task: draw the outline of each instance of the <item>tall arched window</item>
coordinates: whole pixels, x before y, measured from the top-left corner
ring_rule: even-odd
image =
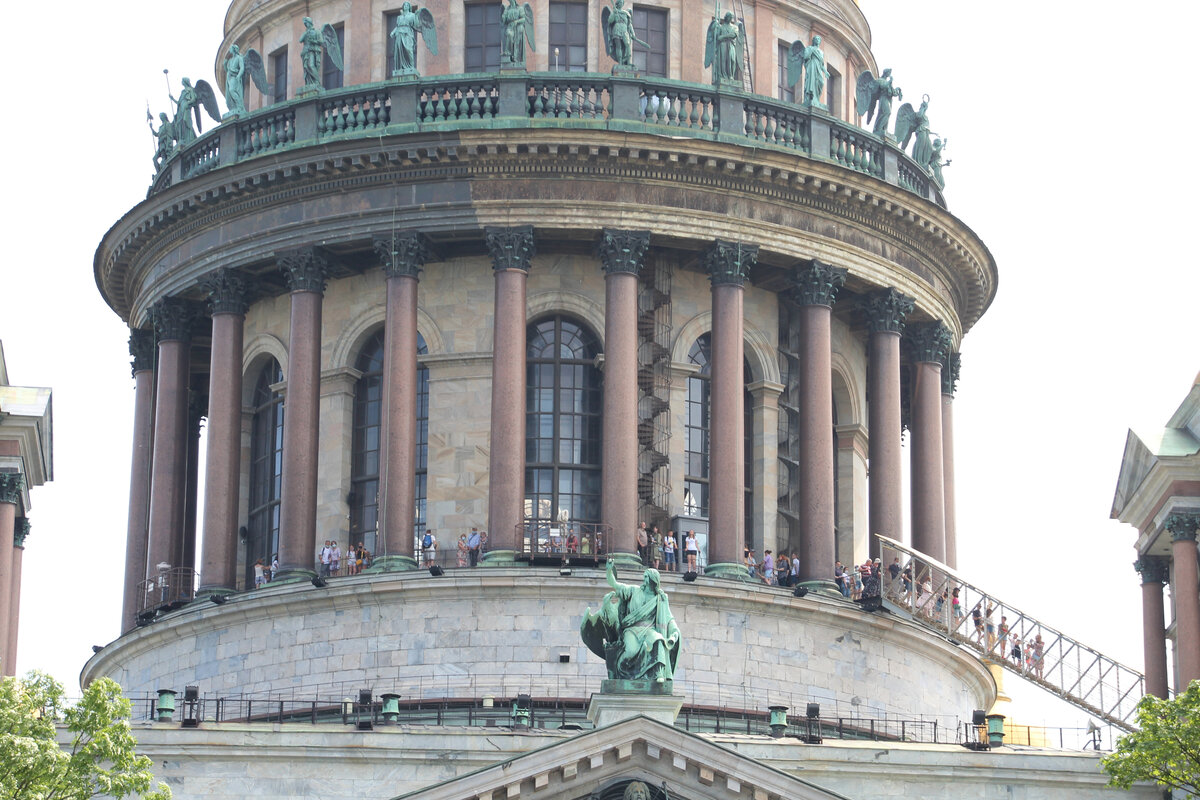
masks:
[[[273,358],[260,370],[255,383],[251,432],[251,445],[249,511],[245,579],[247,586],[253,586],[254,562],[261,557],[268,566],[274,554],[278,552],[284,404],[282,395],[270,387],[283,381],[283,374],[277,361]]]
[[[686,433],[685,450],[684,509],[686,515],[704,517],[709,516],[710,400],[711,376],[711,338],[708,332],[698,338],[689,351],[688,360],[699,369],[688,377],[685,428]],[[745,542],[750,543],[753,526],[752,490],[753,486],[753,408],[752,397],[747,390],[744,396],[745,521]],[[749,384],[752,380],[748,362],[744,362],[744,383]]]
[[[367,340],[360,351],[355,366],[362,373],[356,384],[355,393],[351,465],[350,536],[354,543],[363,542],[370,552],[378,554],[378,508],[382,451],[383,382],[384,332],[382,328]],[[417,404],[415,465],[416,473],[414,488],[416,515],[414,530],[423,529],[425,521],[428,425],[428,369],[419,363],[416,376]],[[418,334],[418,356],[426,354],[427,348],[424,339]]]
[[[530,324],[527,333],[527,390],[525,512],[527,518],[546,521],[560,519],[564,512],[573,522],[600,522],[601,448],[601,382],[595,359],[599,351],[598,339],[583,326],[567,318],[556,316]]]

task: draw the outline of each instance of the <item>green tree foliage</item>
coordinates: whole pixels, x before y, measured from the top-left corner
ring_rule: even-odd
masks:
[[[24,679],[6,678],[0,681],[0,797],[27,800],[84,800],[100,795],[119,798],[138,794],[146,800],[169,800],[171,790],[161,783],[152,791],[151,759],[135,754],[136,741],[130,730],[130,701],[123,697],[119,685],[105,677],[91,682],[78,704],[66,708],[63,688],[50,676],[32,671]],[[70,746],[56,742],[56,723],[61,724],[70,736]]]
[[[1149,781],[1191,795],[1200,796],[1200,681],[1193,681],[1185,692],[1168,701],[1152,695],[1145,696],[1138,705],[1137,718],[1138,731],[1121,737],[1114,752],[1102,760],[1101,765],[1110,777],[1110,786],[1129,789],[1134,782]]]

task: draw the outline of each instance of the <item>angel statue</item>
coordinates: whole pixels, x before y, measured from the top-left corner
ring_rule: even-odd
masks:
[[[590,651],[605,659],[609,679],[647,681],[669,690],[677,664],[680,644],[680,633],[670,609],[667,596],[661,587],[659,572],[655,569],[645,569],[642,584],[621,584],[615,578],[615,562],[609,560],[607,564],[606,579],[612,590],[603,598],[600,610],[596,613],[586,610],[580,628],[581,637]]]
[[[927,110],[929,103],[929,95],[924,95],[919,110],[914,110],[910,103],[905,103],[898,112],[895,130],[895,135],[902,151],[906,148],[911,138],[916,134],[911,156],[915,162],[924,169],[928,169],[932,158],[932,145]]]
[[[795,40],[790,47],[787,62],[787,77],[789,86],[793,86],[801,80],[801,74],[803,71],[803,96],[802,105],[823,109],[827,107],[821,100],[828,77],[828,73],[823,52],[820,48],[821,37],[814,34],[811,45],[805,46],[802,40]]]
[[[944,189],[945,184],[942,172],[942,167],[950,165],[952,163],[949,159],[942,162],[941,155],[943,148],[948,142],[948,136],[946,139],[937,138],[933,139],[929,169],[935,181],[939,188]]]
[[[878,78],[868,70],[861,72],[857,79],[856,94],[856,113],[860,116],[866,116],[866,123],[871,123],[872,117],[876,118],[871,132],[882,138],[887,137],[887,128],[889,123],[893,98],[902,99],[902,91],[893,85],[890,68],[886,68]]]
[[[227,54],[225,62],[225,97],[228,110],[224,118],[237,116],[246,112],[244,97],[245,79],[248,74],[256,87],[265,95],[270,94],[270,89],[266,76],[264,64],[261,55],[253,47],[243,54],[235,43]]]
[[[619,68],[633,70],[633,45],[636,44],[649,51],[650,46],[635,36],[632,13],[624,7],[624,0],[615,0],[611,8],[606,7],[602,10],[601,23],[606,52]]]
[[[175,144],[174,128],[164,111],[159,114],[160,124],[158,130],[154,128],[152,117],[147,107],[147,119],[150,130],[156,141],[156,149],[153,157],[153,161],[156,173],[161,170],[163,166],[174,150]]]
[[[524,6],[518,6],[518,0],[508,0],[508,5],[503,7],[501,20],[503,27],[503,45],[501,49],[501,64],[521,67],[525,66],[525,43],[527,42],[531,52],[536,52],[532,5],[526,2]]]
[[[743,56],[745,44],[745,29],[741,21],[735,21],[734,16],[731,12],[726,12],[722,18],[714,15],[707,32],[704,61],[705,68],[711,66],[714,84],[725,82],[741,84]]]
[[[323,26],[320,32],[316,31],[312,18],[307,16],[302,19],[305,29],[298,42],[302,45],[301,56],[305,88],[312,87],[320,88],[322,84],[322,56],[327,55],[336,69],[341,70],[343,66],[343,60],[336,29],[328,23]]]
[[[215,94],[211,86],[205,80],[198,80],[194,87],[187,77],[183,77],[179,99],[169,95],[171,101],[176,103],[176,113],[172,122],[173,134],[180,147],[185,147],[197,138],[197,129],[202,130],[202,118],[200,108],[204,109],[214,121],[220,122],[221,117]],[[196,129],[192,126],[193,113],[195,117]]]
[[[393,43],[394,65],[393,76],[417,75],[416,63],[417,57],[417,33],[420,33],[431,53],[436,55],[438,51],[436,26],[432,14],[428,8],[416,9],[411,2],[405,2],[396,18],[394,26],[390,34]]]

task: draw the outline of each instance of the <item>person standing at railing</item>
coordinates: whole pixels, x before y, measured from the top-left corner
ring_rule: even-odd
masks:
[[[475,567],[478,563],[481,544],[481,537],[477,527],[472,527],[470,534],[467,537],[466,546],[467,544],[469,567]]]
[[[467,542],[467,534],[461,534],[457,543],[457,556],[456,567],[461,568],[468,566],[468,554],[469,550]]]
[[[1002,614],[998,630],[998,646],[996,650],[1002,658],[1006,656],[1007,652],[1007,641],[1010,631],[1010,627],[1007,621],[1007,617]]]
[[[340,570],[342,553],[335,539],[332,543],[332,550],[330,554],[330,574],[337,577]]]
[[[256,590],[266,583],[263,559],[259,558],[254,565],[254,587]]]
[[[1035,637],[1032,647],[1032,668],[1038,679],[1044,679],[1044,642],[1039,632]]]
[[[649,534],[647,528],[647,523],[643,521],[640,524],[636,532],[635,541],[639,558],[643,566],[648,566],[648,554]]]
[[[685,555],[687,559],[688,571],[693,573],[697,572],[698,550],[698,542],[694,530],[688,530],[685,536],[684,545]]]
[[[996,639],[995,634],[996,630],[993,616],[994,606],[988,602],[985,613],[986,637],[988,651],[991,652],[994,647]]]
[[[677,572],[677,541],[675,536],[671,530],[666,533],[663,548],[663,553],[665,561],[665,569],[669,572]]]

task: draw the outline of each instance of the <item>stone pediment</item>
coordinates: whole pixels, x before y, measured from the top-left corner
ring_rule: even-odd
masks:
[[[625,785],[637,779],[651,788],[651,800],[844,800],[844,796],[795,777],[688,732],[644,717],[636,717],[518,756],[446,782],[402,796],[404,800],[543,800],[567,798],[593,798],[597,800],[620,800]]]

